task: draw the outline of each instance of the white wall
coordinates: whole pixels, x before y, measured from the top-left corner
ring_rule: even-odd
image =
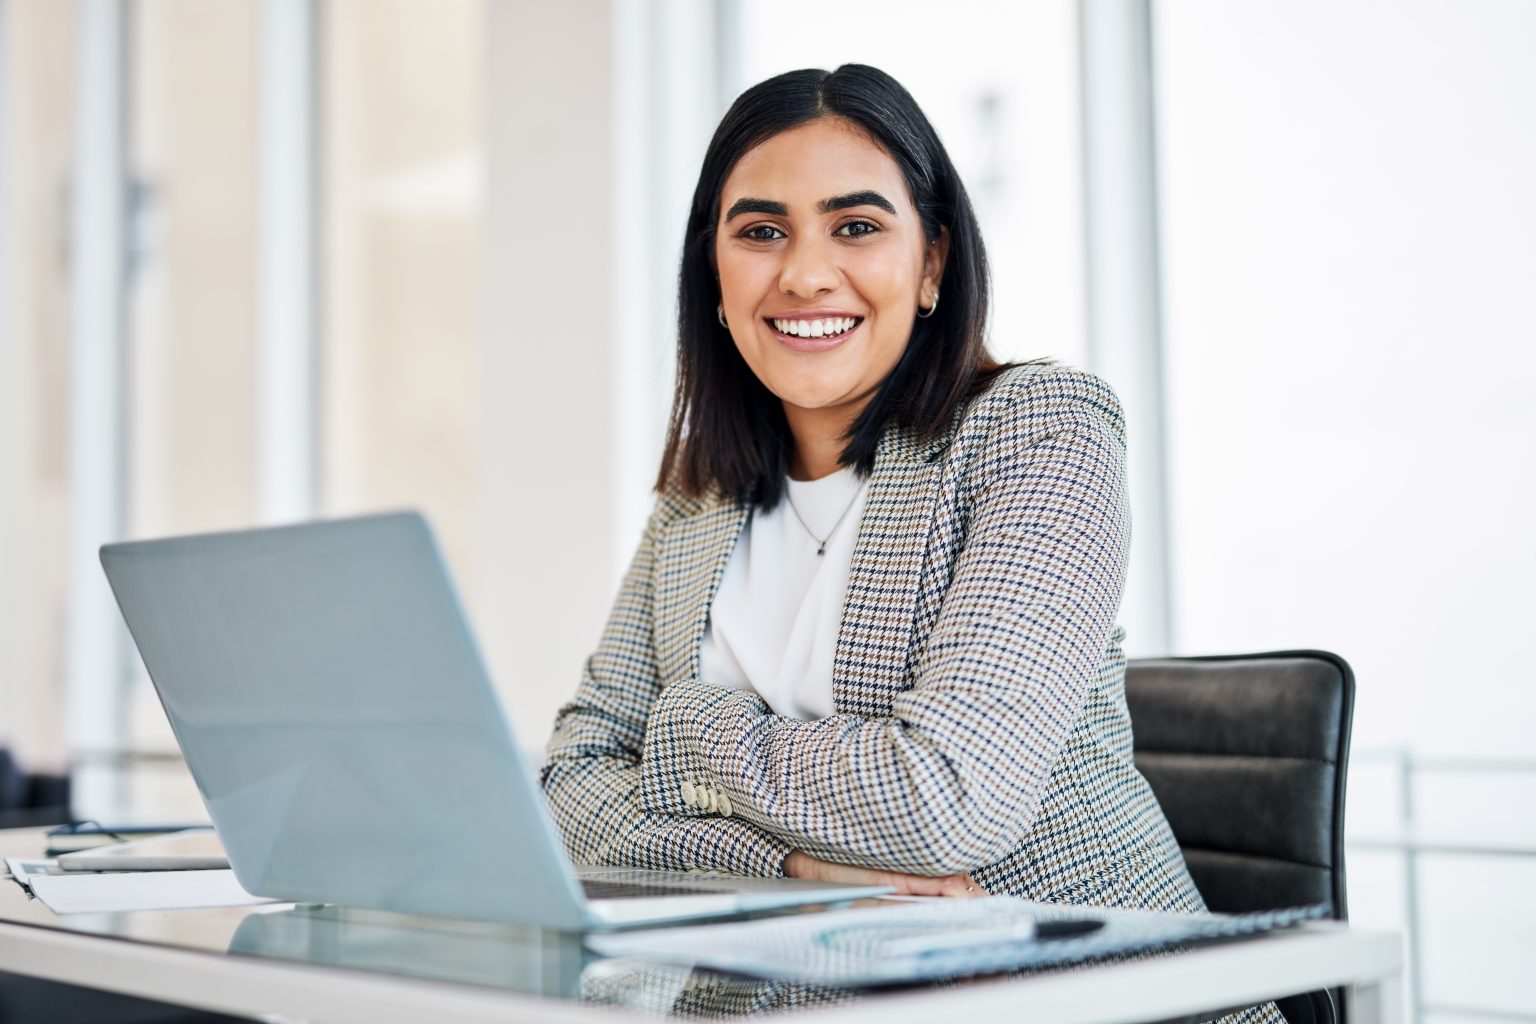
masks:
[[[481,456],[483,507],[480,553],[482,585],[475,626],[524,746],[537,745],[562,697],[573,690],[581,662],[576,637],[595,641],[602,624],[602,597],[612,587],[609,519],[614,502],[611,439],[614,408],[612,275],[605,248],[614,220],[609,178],[612,126],[608,13],[601,4],[540,5],[538,31],[530,31],[522,5],[490,4],[488,22],[487,185],[482,337]],[[572,53],[583,54],[581,74],[569,73]]]
[[[649,513],[672,376],[676,273],[687,204],[709,134],[721,111],[717,90],[711,3],[648,4],[586,0],[556,5],[489,4],[486,203],[480,406],[482,520],[477,593],[470,596],[477,632],[523,747],[542,749],[558,709],[575,691],[583,661],[595,647],[618,583]]]

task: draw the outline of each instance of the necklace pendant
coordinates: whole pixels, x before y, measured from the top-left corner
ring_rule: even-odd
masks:
[[[800,514],[798,509],[795,505],[792,494],[786,493],[785,497],[794,516],[804,530],[807,536],[817,543],[816,556],[821,557],[825,556],[826,545],[856,503],[860,492],[856,491],[825,538],[817,538]]]

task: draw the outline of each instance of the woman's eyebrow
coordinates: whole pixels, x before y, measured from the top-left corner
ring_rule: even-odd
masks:
[[[822,200],[818,205],[818,212],[825,214],[853,207],[867,205],[878,207],[893,215],[897,213],[894,205],[881,194],[871,190],[862,190]]]
[[[743,198],[736,201],[729,209],[724,220],[728,221],[743,213],[754,213],[781,216],[787,216],[788,210],[786,204],[777,201],[755,198]]]
[[[868,205],[882,209],[893,215],[897,214],[894,205],[881,194],[872,190],[862,190],[822,200],[817,205],[817,212],[825,214],[853,207]],[[788,216],[788,208],[785,203],[773,200],[747,197],[738,200],[732,204],[724,219],[728,222],[740,214],[751,213],[779,216]]]

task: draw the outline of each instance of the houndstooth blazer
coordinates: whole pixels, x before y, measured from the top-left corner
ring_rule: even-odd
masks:
[[[878,447],[852,565],[833,672],[835,714],[814,722],[776,716],[757,695],[699,679],[699,653],[713,595],[751,509],[734,501],[661,494],[575,698],[560,711],[541,777],[556,821],[574,861],[674,869],[709,868],[773,877],[792,848],[837,862],[933,875],[967,870],[986,890],[1042,900],[1193,911],[1203,907],[1155,798],[1133,765],[1120,630],[1115,626],[1129,543],[1123,415],[1111,388],[1093,376],[1048,363],[1009,368],[933,443],[891,429]]]

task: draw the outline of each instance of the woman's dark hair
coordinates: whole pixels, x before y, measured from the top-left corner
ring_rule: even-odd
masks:
[[[772,509],[781,497],[794,443],[780,401],[754,376],[716,317],[720,296],[713,255],[722,189],[735,164],[751,149],[780,133],[824,116],[857,125],[896,160],[928,241],[939,238],[941,226],[949,228],[949,251],[941,282],[942,301],[931,317],[917,319],[903,356],[849,430],[840,462],[869,474],[880,438],[889,427],[905,428],[922,442],[941,436],[955,413],[1002,368],[987,355],[984,338],[989,298],[988,266],[980,231],[966,191],[938,136],[910,94],[888,74],[868,66],[847,63],[833,72],[816,69],[787,72],[750,88],[734,102],[716,130],[706,152],[690,210],[679,276],[679,324],[676,389],[657,490],[675,485],[694,498],[713,492]]]

